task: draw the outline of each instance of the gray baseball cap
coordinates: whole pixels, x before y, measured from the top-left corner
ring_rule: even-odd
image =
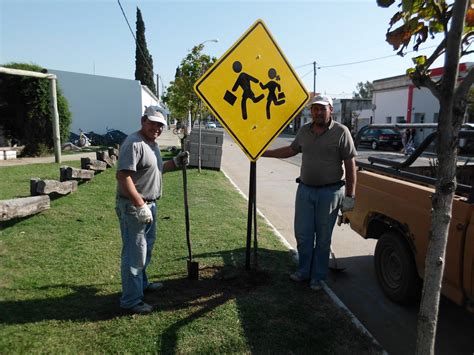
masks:
[[[167,122],[165,118],[161,112],[157,110],[152,106],[150,106],[146,108],[144,114],[150,121],[162,123],[165,127],[167,124]]]
[[[332,107],[333,107],[333,101],[331,97],[324,95],[318,95],[311,99],[309,106],[311,106],[315,104],[318,104],[326,106],[329,105]]]

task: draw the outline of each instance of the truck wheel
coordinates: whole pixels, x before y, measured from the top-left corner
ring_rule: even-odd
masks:
[[[376,245],[374,261],[376,274],[378,281],[381,286],[383,291],[392,301],[403,304],[408,304],[413,303],[419,299],[421,288],[421,281],[417,273],[415,262],[411,251],[407,243],[400,234],[392,231],[383,233]]]
[[[376,141],[373,141],[371,145],[372,150],[376,150],[378,149],[378,145]]]

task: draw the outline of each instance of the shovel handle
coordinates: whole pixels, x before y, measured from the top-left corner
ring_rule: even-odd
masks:
[[[188,258],[191,263],[192,260],[192,251],[190,235],[189,209],[188,203],[187,184],[187,174],[186,165],[182,164],[183,186],[184,205],[185,215],[186,237],[187,244],[188,250]],[[184,151],[184,136],[181,140],[181,150]]]

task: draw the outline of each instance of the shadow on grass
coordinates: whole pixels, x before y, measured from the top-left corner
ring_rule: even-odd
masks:
[[[123,313],[117,311],[119,294],[98,295],[100,289],[95,286],[81,286],[57,285],[37,288],[34,290],[44,290],[48,293],[65,293],[57,290],[62,289],[69,289],[73,291],[65,296],[49,297],[42,299],[32,299],[17,301],[0,301],[0,324],[19,324],[39,322],[46,320],[96,321],[111,319]]]
[[[258,255],[259,267],[245,270],[245,248],[234,250],[196,255],[201,265],[200,280],[190,280],[185,277],[166,280],[164,290],[145,294],[145,301],[153,305],[156,312],[184,311],[182,317],[176,317],[174,322],[158,334],[157,353],[179,353],[178,341],[183,328],[193,327],[194,322],[205,316],[207,324],[226,338],[226,334],[243,330],[245,341],[251,352],[288,353],[342,353],[350,349],[354,352],[373,353],[374,346],[369,339],[356,332],[344,313],[336,308],[323,291],[312,291],[305,285],[289,282],[288,273],[293,266],[289,253],[284,251],[259,249]],[[84,286],[58,285],[36,289],[52,296],[41,299],[34,299],[15,301],[0,301],[0,324],[22,324],[40,322],[46,320],[66,320],[78,322],[98,322],[125,315],[118,307],[119,293],[101,295],[101,285]],[[217,320],[211,314],[220,307],[226,307],[227,302],[235,302],[239,318],[238,323],[232,314],[228,319],[218,310]],[[210,344],[208,349],[193,349],[205,352],[232,352],[232,341],[225,341],[220,345]],[[217,259],[225,262],[218,265],[203,265],[207,261],[213,261]],[[226,329],[228,320],[234,323],[230,331]]]
[[[348,350],[358,352],[375,353],[379,351],[372,343],[370,339],[356,331],[344,313],[336,307],[323,291],[313,291],[305,284],[300,284],[289,281],[288,274],[294,266],[288,252],[263,249],[259,249],[258,255],[259,267],[245,270],[245,248],[207,254],[195,255],[201,262],[207,258],[221,257],[224,262],[223,266],[200,266],[200,280],[176,279],[165,282],[166,289],[159,293],[146,295],[145,301],[153,305],[157,311],[172,311],[188,309],[188,315],[171,325],[160,334],[158,353],[176,353],[178,349],[178,336],[183,328],[230,301],[236,302],[240,323],[251,352],[304,353],[342,353]],[[204,352],[217,350],[215,348],[199,349]],[[232,348],[226,348],[219,351],[232,351]],[[222,337],[226,334],[223,328]]]

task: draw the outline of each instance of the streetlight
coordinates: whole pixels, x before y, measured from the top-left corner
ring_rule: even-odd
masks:
[[[201,173],[201,126],[202,108],[202,104],[200,99],[199,104],[199,115],[198,122],[199,128],[198,149],[198,172]],[[204,46],[205,43],[209,42],[218,43],[220,39],[208,39],[197,45],[200,46]],[[201,70],[200,76],[204,75],[204,71],[202,67]]]
[[[218,43],[219,41],[219,39],[209,39],[207,40],[206,40],[202,42],[199,44],[198,45],[198,46],[203,45],[208,42]]]

